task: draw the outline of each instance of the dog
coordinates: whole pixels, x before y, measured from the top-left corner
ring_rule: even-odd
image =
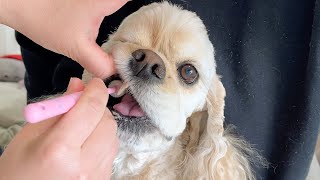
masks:
[[[120,142],[120,149],[113,163],[113,170],[112,179],[163,179],[167,180],[176,179],[228,179],[232,180],[239,179],[255,179],[251,164],[251,154],[255,152],[245,141],[230,135],[224,127],[224,99],[226,95],[225,89],[216,72],[216,68],[213,45],[209,39],[205,25],[195,13],[165,1],[160,3],[154,3],[142,7],[137,11],[125,18],[116,31],[110,35],[108,39],[102,46],[105,52],[111,54],[114,58],[118,75],[114,76],[128,85],[125,95],[115,104],[108,105],[118,124],[118,135]],[[85,70],[82,79],[87,83],[93,76]]]

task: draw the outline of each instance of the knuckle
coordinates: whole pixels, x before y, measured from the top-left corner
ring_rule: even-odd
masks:
[[[108,74],[108,72],[107,72],[103,69],[98,67],[92,70],[94,74],[98,77],[102,78],[106,78]]]
[[[88,111],[92,112],[93,113],[101,113],[104,109],[105,105],[104,101],[100,98],[94,97],[86,97],[88,98],[87,101],[88,102],[87,105]]]
[[[77,174],[74,179],[73,177],[72,179],[77,180],[88,180],[89,179],[87,174],[82,172],[82,173]]]
[[[68,149],[64,144],[57,142],[53,143],[51,143],[51,144],[44,147],[42,153],[42,157],[44,161],[48,161],[52,163],[57,162],[59,162],[63,157],[67,155],[69,150]]]
[[[76,153],[73,152],[73,148],[69,146],[59,142],[55,142],[43,147],[42,152],[42,159],[41,163],[45,166],[48,167],[57,168],[61,170],[64,174],[71,177],[80,174],[81,170],[81,165],[77,157]]]
[[[82,58],[81,53],[82,51],[79,44],[81,43],[77,42],[72,45],[74,46],[68,46],[70,47],[65,49],[66,52],[65,52],[67,56],[73,60],[78,62],[78,63],[82,64],[83,60],[82,62]]]

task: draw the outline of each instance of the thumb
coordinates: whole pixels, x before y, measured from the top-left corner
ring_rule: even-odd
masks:
[[[81,43],[86,45],[80,45],[80,49],[78,50],[78,54],[79,53],[77,58],[75,58],[79,64],[80,64],[90,73],[99,78],[105,78],[110,76],[116,72],[113,57],[102,50],[103,49],[94,42],[89,42],[85,43]]]

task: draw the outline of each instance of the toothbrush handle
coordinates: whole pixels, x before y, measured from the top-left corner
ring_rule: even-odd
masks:
[[[83,92],[84,91],[82,91],[70,94],[61,96],[56,98],[50,99],[43,101],[30,104],[25,107],[24,112],[24,116],[26,121],[30,123],[36,123],[65,113],[69,111],[76,103],[80,97]],[[108,93],[110,94],[115,93],[116,89],[114,88],[108,88]]]
[[[30,104],[25,107],[24,112],[24,116],[26,121],[30,123],[36,123],[46,119],[48,119],[67,112],[72,108],[80,97],[83,91],[78,92],[74,93],[67,95],[66,95],[52,99],[50,99],[43,101]]]

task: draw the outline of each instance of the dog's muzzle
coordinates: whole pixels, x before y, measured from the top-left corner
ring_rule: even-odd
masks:
[[[145,82],[148,83],[155,83],[160,82],[164,79],[166,74],[166,70],[165,65],[162,59],[158,54],[151,50],[145,49],[138,49],[132,53],[132,58],[129,63],[129,68],[131,69],[133,76],[140,79]]]

